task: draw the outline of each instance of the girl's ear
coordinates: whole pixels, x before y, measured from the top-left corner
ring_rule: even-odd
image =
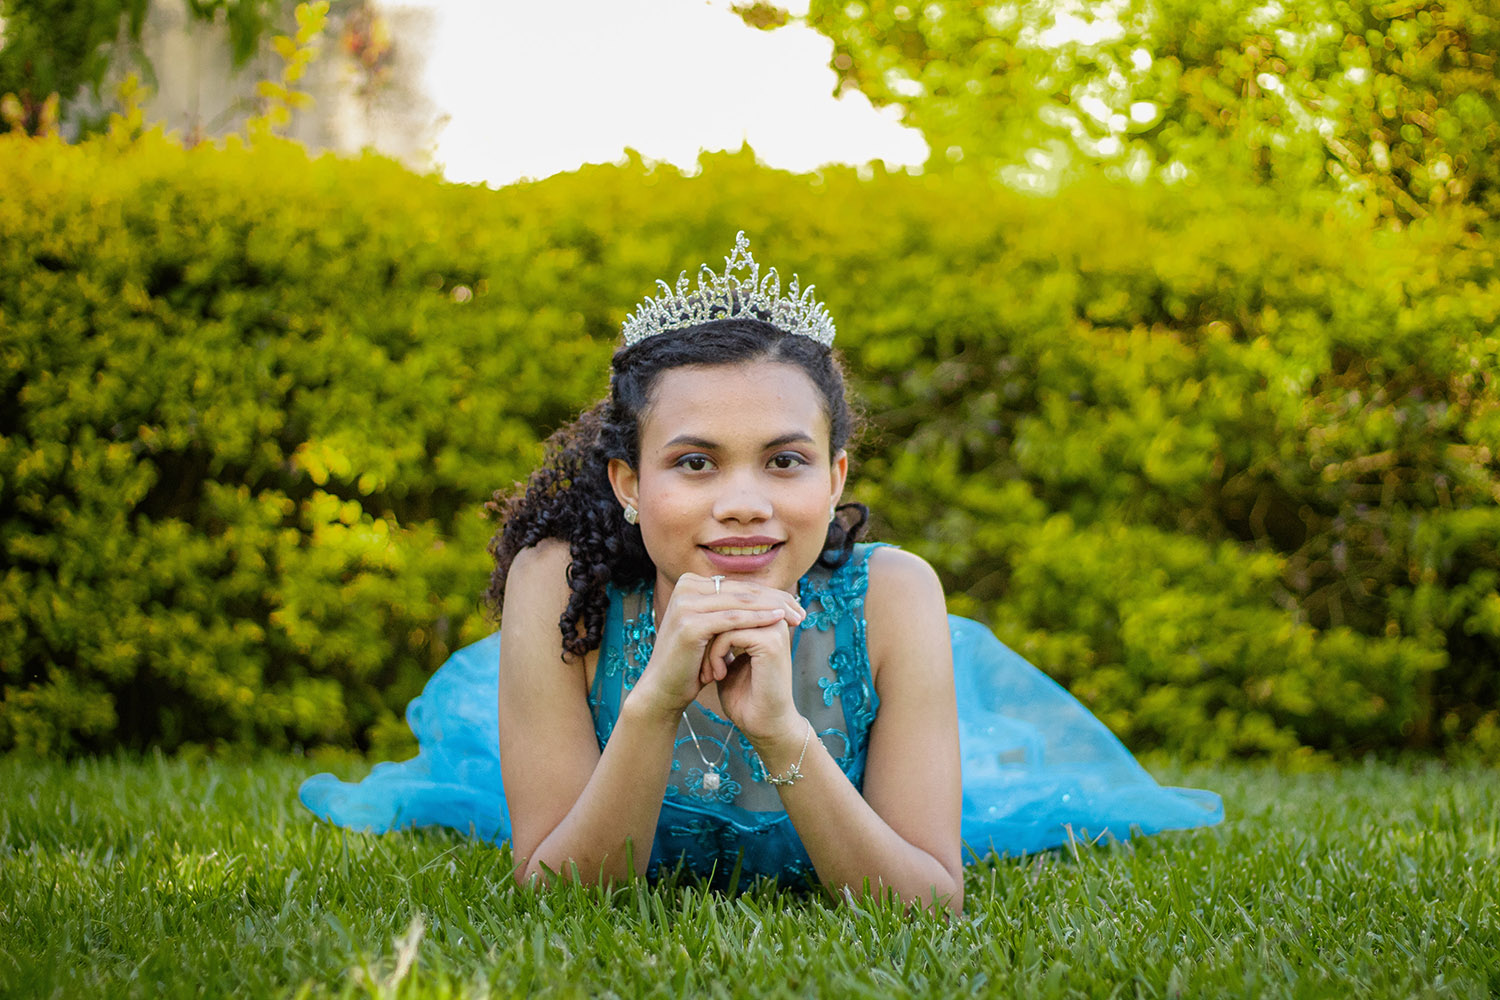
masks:
[[[831,464],[831,494],[836,502],[841,496],[847,478],[848,468],[848,458],[846,450],[840,450]]]
[[[614,492],[622,507],[628,504],[638,508],[638,477],[636,471],[621,459],[611,459],[608,464],[607,473]]]

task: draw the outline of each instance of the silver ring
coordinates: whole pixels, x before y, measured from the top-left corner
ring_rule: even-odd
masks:
[[[711,577],[714,584],[715,592],[716,595],[720,593],[721,589],[721,585],[725,578],[723,575],[716,575]]]

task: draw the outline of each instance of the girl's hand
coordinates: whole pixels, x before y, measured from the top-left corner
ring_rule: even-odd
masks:
[[[651,710],[665,718],[681,713],[706,684],[723,676],[729,662],[728,645],[721,645],[717,669],[709,652],[717,637],[774,628],[789,636],[788,624],[799,624],[806,614],[791,594],[756,584],[725,580],[716,588],[714,579],[686,572],[679,578],[659,623],[652,656],[629,698],[642,700]],[[787,696],[790,700],[790,661],[787,657]]]
[[[800,735],[803,722],[793,700],[791,640],[794,628],[805,614],[794,621],[784,620],[762,627],[738,629],[715,636],[709,647],[706,663],[718,685],[717,690],[724,712],[756,747],[793,729]]]

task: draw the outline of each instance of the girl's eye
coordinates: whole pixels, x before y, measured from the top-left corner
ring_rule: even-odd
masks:
[[[712,462],[706,455],[698,454],[690,454],[681,457],[676,461],[676,466],[694,472],[706,471],[712,467]]]
[[[773,469],[786,470],[808,464],[804,457],[794,452],[785,452],[778,454],[771,459],[770,464]]]

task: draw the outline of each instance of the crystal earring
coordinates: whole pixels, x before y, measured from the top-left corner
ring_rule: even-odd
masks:
[[[837,514],[837,500],[831,501],[830,510],[830,522],[836,520]]]
[[[627,502],[624,508],[623,515],[626,522],[631,525],[637,525],[639,518],[639,514],[637,508],[631,503]]]

